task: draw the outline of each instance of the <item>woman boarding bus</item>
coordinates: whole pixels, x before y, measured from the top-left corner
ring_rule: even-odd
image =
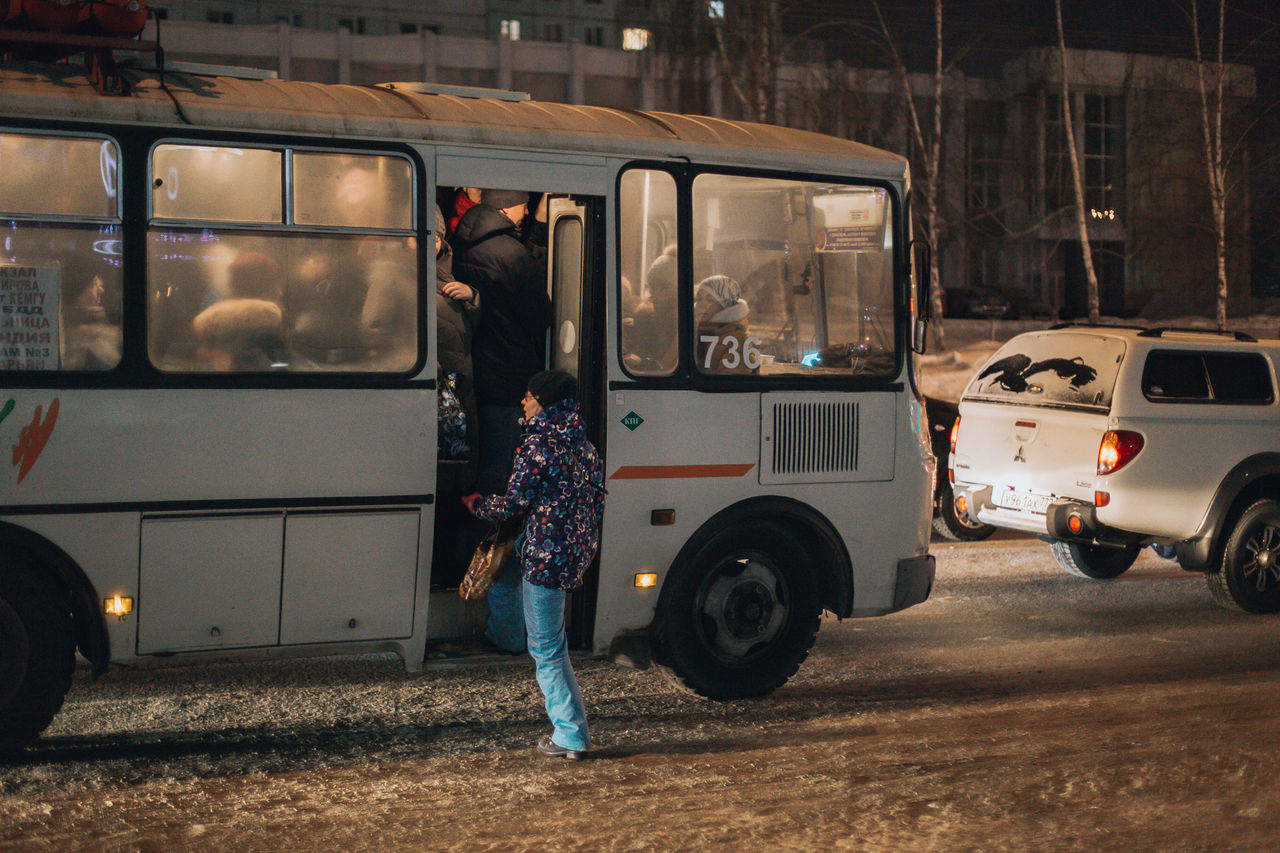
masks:
[[[546,364],[578,378],[587,433],[602,454],[608,495],[598,559],[568,605],[571,644],[643,666],[652,660],[693,691],[719,699],[761,695],[786,682],[807,655],[824,609],[840,617],[886,614],[926,599],[934,572],[927,550],[934,468],[916,383],[905,160],[849,141],[782,128],[703,118],[532,102],[511,92],[464,98],[419,84],[346,86],[123,70],[128,94],[104,97],[66,68],[32,65],[0,72],[0,438],[8,464],[0,474],[0,738],[8,747],[33,740],[61,706],[78,650],[97,676],[111,663],[393,651],[417,671],[429,640],[471,635],[481,622],[455,594],[465,560],[435,540],[437,509],[458,506],[446,469],[465,462],[437,460],[434,203],[469,185],[550,194],[546,270],[554,312]],[[713,278],[741,304],[730,336],[695,317],[695,285]],[[114,342],[85,359],[78,294],[93,286],[93,340]]]

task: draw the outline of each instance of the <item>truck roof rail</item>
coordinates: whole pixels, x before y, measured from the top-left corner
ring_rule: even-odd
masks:
[[[1066,321],[1049,326],[1049,329],[1054,330],[1070,328],[1116,329],[1126,329],[1141,330],[1147,327],[1125,324],[1095,323],[1076,321]]]
[[[1160,326],[1147,329],[1139,333],[1138,337],[1161,337],[1167,332],[1177,333],[1231,336],[1237,341],[1246,342],[1257,342],[1257,338],[1247,333],[1239,331],[1210,329],[1204,328],[1164,326]]]

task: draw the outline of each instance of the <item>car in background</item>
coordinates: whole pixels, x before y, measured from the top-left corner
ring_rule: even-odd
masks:
[[[1003,293],[990,288],[958,288],[945,290],[945,316],[960,319],[1001,319],[1010,318],[1014,313],[1013,304]]]
[[[952,435],[952,430],[958,416],[958,408],[955,403],[937,398],[927,398],[925,402],[930,431],[932,451],[937,459],[937,479],[935,487],[933,517],[933,530],[940,538],[950,541],[980,541],[992,535],[996,529],[993,525],[973,521],[957,511],[950,481],[948,459]]]

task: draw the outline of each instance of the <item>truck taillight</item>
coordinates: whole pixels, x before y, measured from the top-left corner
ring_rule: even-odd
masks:
[[[957,417],[950,432],[950,451],[953,455],[956,448],[958,429],[960,418]]]
[[[1144,440],[1139,433],[1122,430],[1109,430],[1104,434],[1098,452],[1097,475],[1106,475],[1118,471],[1134,458],[1144,446]]]

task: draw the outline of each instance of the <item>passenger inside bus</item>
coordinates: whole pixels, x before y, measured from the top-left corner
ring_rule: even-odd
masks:
[[[717,374],[750,374],[758,371],[759,353],[750,337],[747,322],[749,307],[741,295],[741,287],[737,280],[725,275],[714,275],[701,280],[695,290],[694,313],[697,324],[697,365],[705,372]]]
[[[482,188],[476,187],[457,187],[452,198],[448,203],[449,214],[447,223],[448,229],[446,236],[451,235],[456,228],[461,217],[469,209],[481,201]]]
[[[631,372],[642,374],[667,374],[675,368],[677,357],[677,275],[676,244],[666,246],[646,271],[643,287],[647,292],[647,297],[623,306],[624,314],[623,325],[624,363]]]
[[[118,316],[113,318],[109,316],[104,303],[106,284],[103,273],[86,269],[74,259],[64,259],[61,268],[62,279],[61,290],[63,324],[62,333],[62,368],[66,370],[108,370],[119,362],[121,351],[121,329]],[[119,305],[118,296],[109,303]]]
[[[263,371],[286,365],[283,312],[280,303],[280,268],[276,261],[263,252],[247,250],[239,253],[228,267],[228,295],[201,311],[192,321],[192,328],[198,344],[197,357],[219,371]]]

